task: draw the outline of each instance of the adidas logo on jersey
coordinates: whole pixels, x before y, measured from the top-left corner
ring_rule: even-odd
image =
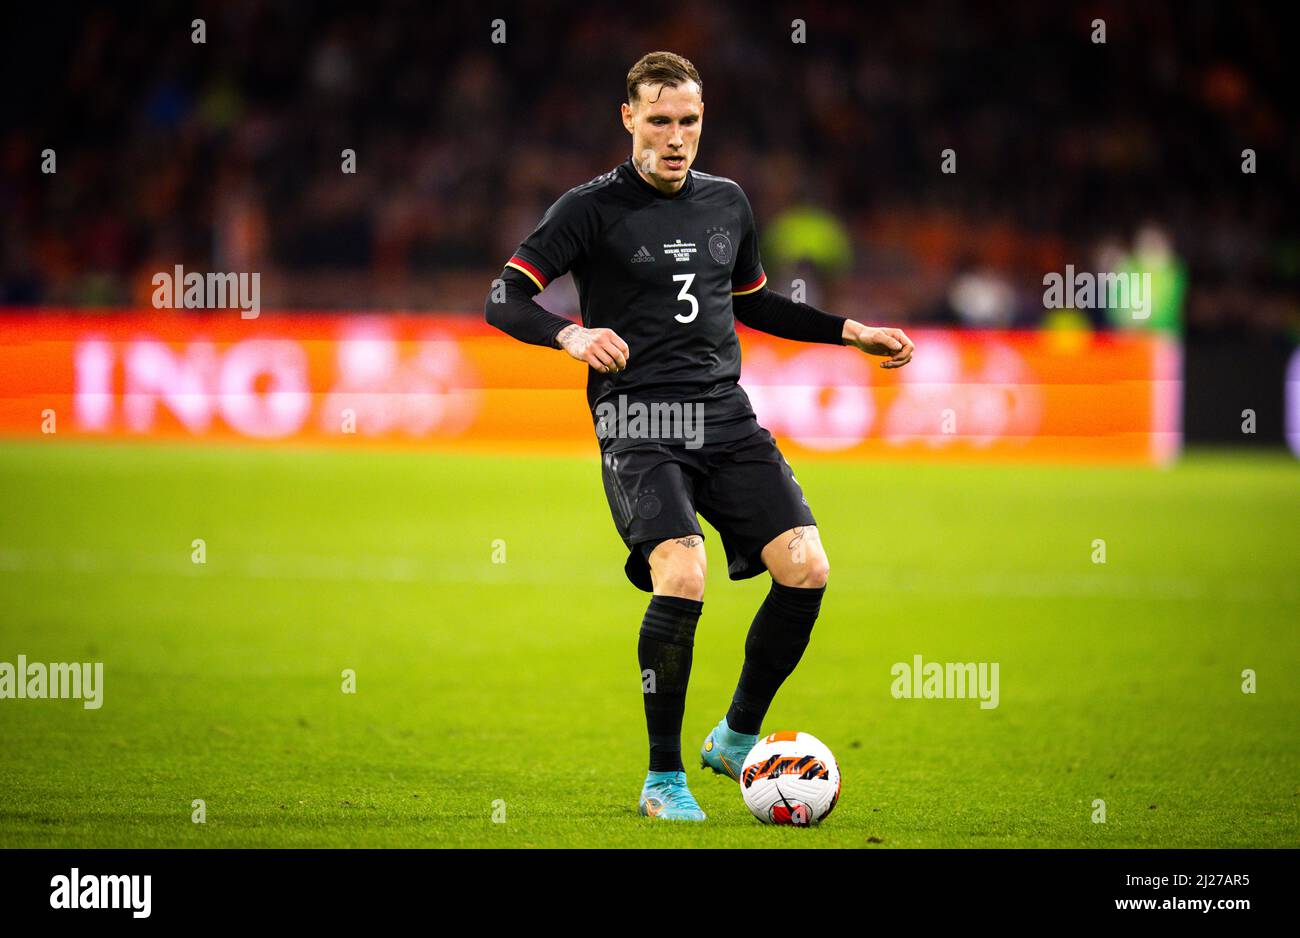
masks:
[[[638,251],[631,258],[631,263],[642,263],[653,262],[654,258],[643,244]]]

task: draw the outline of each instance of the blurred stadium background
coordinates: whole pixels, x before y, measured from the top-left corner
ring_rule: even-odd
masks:
[[[642,842],[607,826],[630,812],[642,749],[632,653],[643,597],[621,580],[620,545],[604,508],[580,369],[562,355],[514,343],[482,323],[483,300],[501,265],[557,196],[627,158],[617,110],[628,65],[653,48],[684,53],[703,73],[706,117],[697,169],[737,179],[753,201],[771,285],[847,317],[905,327],[919,345],[913,365],[884,376],[862,357],[743,333],[746,388],[804,480],[831,551],[832,586],[818,642],[773,711],[829,741],[847,770],[832,843],[1208,846],[1296,843],[1297,667],[1300,412],[1297,67],[1279,7],[1250,3],[965,4],[921,0],[869,10],[823,2],[693,4],[660,12],[622,4],[241,2],[47,6],[6,24],[0,163],[0,660],[105,660],[109,703],[101,713],[0,702],[0,844],[353,844]],[[926,659],[1002,660],[1009,683],[1000,713],[906,710],[887,696],[889,662]],[[687,725],[710,726],[730,689],[758,585],[730,586],[715,559]],[[1156,298],[1147,320],[1125,308],[1045,309],[1043,277],[1066,270],[1151,273]],[[175,270],[259,273],[262,311],[154,309],[153,276]],[[716,790],[706,809],[724,820],[711,843],[773,843]],[[1101,790],[1135,811],[1103,832],[1078,820]],[[187,805],[208,792],[226,826],[196,834]],[[1243,708],[1239,672],[1269,665],[1269,694]],[[339,713],[338,672],[358,667],[368,693]],[[485,819],[494,797],[522,808],[508,835]],[[540,298],[557,313],[577,311],[568,276]],[[557,587],[585,582],[592,605],[560,612]],[[613,736],[625,773],[585,761]],[[898,502],[864,519],[864,491]],[[434,773],[459,783],[430,805]]]
[[[1052,270],[1151,270],[1161,299],[1146,325],[1186,338],[1188,439],[1277,446],[1284,436],[1280,376],[1300,332],[1296,282],[1300,273],[1293,96],[1297,75],[1271,7],[1252,4],[1002,4],[996,17],[973,5],[937,2],[892,5],[869,14],[843,4],[706,4],[650,21],[617,5],[504,4],[505,43],[495,45],[479,4],[309,4],[255,3],[51,7],[10,24],[0,178],[3,236],[0,303],[10,306],[149,308],[153,273],[173,269],[261,272],[263,309],[479,311],[487,283],[555,197],[627,156],[615,114],[627,65],[652,46],[699,58],[710,109],[698,168],[739,179],[756,207],[772,282],[805,281],[810,301],[863,320],[982,328],[1125,325],[1125,310],[1045,311],[1041,278]],[[546,305],[571,312],[577,302],[567,277],[547,291]],[[794,18],[811,25],[807,44],[789,41]],[[47,146],[59,159],[56,175],[37,172]],[[192,42],[191,18],[205,18],[208,42]],[[1257,412],[1256,433],[1240,433],[1242,409]],[[344,148],[357,153],[357,173],[339,171]],[[954,150],[957,173],[940,173],[941,152]],[[1094,18],[1106,20],[1107,43],[1091,42]],[[1257,173],[1242,173],[1243,149],[1255,151]]]

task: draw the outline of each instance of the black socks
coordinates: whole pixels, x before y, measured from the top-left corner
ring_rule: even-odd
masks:
[[[786,587],[773,581],[769,593],[752,622],[745,644],[745,662],[726,720],[732,731],[742,734],[757,734],[772,700],[783,682],[793,671],[809,642],[811,632],[818,615],[825,587],[811,588]]]
[[[703,602],[677,597],[654,595],[648,607],[639,632],[638,652],[650,749],[650,771],[684,771],[681,759],[681,729],[692,660],[695,629],[703,606]]]
[[[704,603],[684,598],[655,595],[650,601],[639,632],[638,653],[650,750],[650,771],[683,771],[681,756],[681,729],[692,661],[694,634]],[[725,721],[732,731],[743,735],[757,734],[772,700],[786,678],[793,672],[808,644],[826,587],[813,589],[784,586],[774,582],[750,626],[745,645],[745,662]]]

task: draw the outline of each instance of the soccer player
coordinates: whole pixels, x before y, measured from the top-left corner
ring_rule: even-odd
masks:
[[[702,821],[705,816],[686,784],[680,737],[696,625],[703,607],[707,557],[697,511],[719,531],[733,581],[769,572],[772,586],[749,628],[740,678],[728,711],[702,742],[701,765],[735,780],[776,692],[801,659],[820,609],[829,568],[812,511],[770,433],[759,425],[739,381],[741,361],[735,321],[786,339],[857,347],[893,369],[908,364],[914,345],[900,329],[871,327],[797,303],[767,288],[750,201],[733,180],[692,170],[703,125],[702,81],[694,65],[677,54],[653,51],[628,72],[621,121],[632,138],[632,156],[621,165],[561,195],[511,258],[485,306],[487,321],[520,341],[562,350],[589,367],[586,391],[602,453],[605,492],[616,527],[629,552],[624,571],[634,586],[653,594],[640,627],[638,649],[649,743],[649,769],[638,804],[643,816]],[[546,311],[532,299],[554,279],[571,270],[580,297],[581,325]],[[645,421],[623,419],[637,410],[675,418],[647,424],[661,432],[648,440]]]

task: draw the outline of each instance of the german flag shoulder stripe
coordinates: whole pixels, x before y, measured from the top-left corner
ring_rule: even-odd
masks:
[[[511,257],[506,266],[516,269],[530,278],[537,286],[539,290],[544,290],[549,282],[543,273],[535,266],[517,255]]]

